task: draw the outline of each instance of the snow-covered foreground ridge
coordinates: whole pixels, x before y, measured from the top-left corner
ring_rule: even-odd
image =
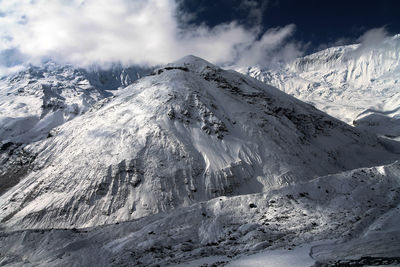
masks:
[[[0,237],[0,264],[7,266],[23,265],[28,266],[62,266],[66,265],[93,266],[162,266],[177,264],[213,256],[217,266],[232,260],[232,267],[241,255],[268,249],[292,249],[299,245],[319,240],[328,240],[326,245],[313,246],[309,252],[312,258],[305,262],[336,263],[341,260],[360,260],[364,255],[383,262],[400,263],[400,230],[399,226],[400,192],[400,162],[384,166],[359,169],[322,177],[264,193],[219,198],[132,221],[110,225],[84,229],[50,229],[3,232]],[[278,261],[267,253],[264,259],[265,267]],[[298,260],[296,266],[309,266]]]
[[[319,52],[299,59],[278,69],[268,70],[256,66],[240,70],[240,71],[267,83],[277,87],[283,91],[305,101],[314,103],[318,108],[339,119],[362,128],[391,137],[400,136],[400,123],[399,119],[400,113],[400,34],[372,46],[362,45],[352,45],[329,48]]]
[[[130,220],[217,197],[262,192],[311,179],[319,176],[392,161],[399,156],[387,150],[375,136],[357,130],[270,86],[232,71],[225,71],[199,58],[190,56],[155,71],[151,76],[143,78],[93,106],[91,110],[53,130],[49,138],[24,146],[12,145],[3,149],[4,162],[2,180],[11,185],[0,198],[0,220],[3,227],[15,229],[53,227],[85,227]]]

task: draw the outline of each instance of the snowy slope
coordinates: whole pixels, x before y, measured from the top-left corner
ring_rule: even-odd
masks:
[[[318,108],[337,118],[361,128],[367,129],[373,132],[391,137],[400,136],[400,35],[396,35],[375,46],[367,46],[362,44],[329,48],[314,54],[301,58],[278,69],[268,70],[256,66],[247,68],[240,71],[267,83],[275,86],[287,93],[303,100],[314,104]]]
[[[0,78],[0,144],[13,143],[29,143],[46,137],[51,129],[60,125],[85,112],[99,100],[111,95],[107,90],[112,90],[127,86],[135,81],[138,75],[144,73],[145,69],[125,68],[117,66],[107,70],[96,68],[90,70],[78,69],[71,66],[62,66],[52,63],[48,63],[40,67],[31,66],[25,70],[12,76]]]
[[[46,229],[3,232],[0,237],[0,245],[1,265],[8,266],[22,265],[27,266],[63,266],[67,265],[90,266],[166,266],[189,262],[186,266],[200,266],[200,262],[219,263],[215,266],[232,261],[232,266],[240,266],[246,260],[243,255],[261,252],[248,259],[248,266],[266,266],[270,263],[294,262],[289,253],[293,249],[296,256],[300,245],[320,241],[310,249],[308,244],[299,250],[305,254],[297,258],[296,266],[310,266],[310,262],[336,262],[352,258],[356,260],[366,256],[379,257],[382,262],[396,256],[400,264],[400,226],[398,222],[398,206],[400,202],[400,163],[396,162],[388,165],[370,168],[364,168],[317,178],[310,181],[263,193],[219,198],[132,221],[87,229]],[[255,265],[263,260],[265,265]]]
[[[156,71],[97,104],[91,110],[53,130],[50,137],[19,149],[9,150],[12,159],[10,164],[19,164],[20,155],[29,158],[29,166],[9,190],[0,197],[1,225],[9,229],[56,227],[85,227],[130,220],[225,195],[230,196],[267,191],[287,185],[309,180],[318,176],[389,162],[398,157],[387,150],[375,136],[357,130],[274,88],[256,80],[231,71],[225,71],[199,58],[189,56]]]

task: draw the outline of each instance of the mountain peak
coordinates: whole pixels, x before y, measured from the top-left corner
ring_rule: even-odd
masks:
[[[187,55],[180,59],[171,63],[167,64],[166,68],[167,67],[178,67],[185,68],[191,71],[196,72],[201,72],[205,69],[207,68],[218,69],[218,67],[207,61],[199,57],[192,55]]]

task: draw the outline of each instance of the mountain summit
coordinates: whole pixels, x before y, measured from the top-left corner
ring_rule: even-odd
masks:
[[[356,129],[266,84],[233,71],[223,70],[202,59],[192,56],[187,57],[157,69],[153,73],[118,91],[94,105],[85,113],[52,130],[49,137],[28,145],[14,146],[3,146],[1,153],[10,155],[2,168],[2,179],[14,179],[12,183],[16,185],[6,190],[0,197],[1,225],[9,229],[58,227],[86,227],[118,222],[138,218],[217,197],[263,192],[289,184],[308,181],[316,177],[362,167],[372,166],[391,161],[395,156],[380,143],[378,138]],[[13,172],[22,157],[29,159],[23,171]]]

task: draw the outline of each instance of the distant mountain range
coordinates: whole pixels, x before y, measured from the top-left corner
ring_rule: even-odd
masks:
[[[110,91],[125,87],[152,70],[135,67],[124,68],[118,65],[106,70],[94,67],[89,70],[75,68],[71,66],[61,66],[50,62],[40,67],[30,66],[22,72],[0,79],[0,125],[0,142],[27,143],[41,139],[47,136],[50,130],[77,116],[84,113],[100,100],[113,95]]]
[[[318,108],[339,119],[356,126],[383,135],[393,138],[400,136],[400,35],[396,35],[374,46],[367,46],[360,44],[330,48],[298,59],[277,69],[264,69],[258,66],[254,66],[238,70],[275,87],[304,101],[312,103]]]

